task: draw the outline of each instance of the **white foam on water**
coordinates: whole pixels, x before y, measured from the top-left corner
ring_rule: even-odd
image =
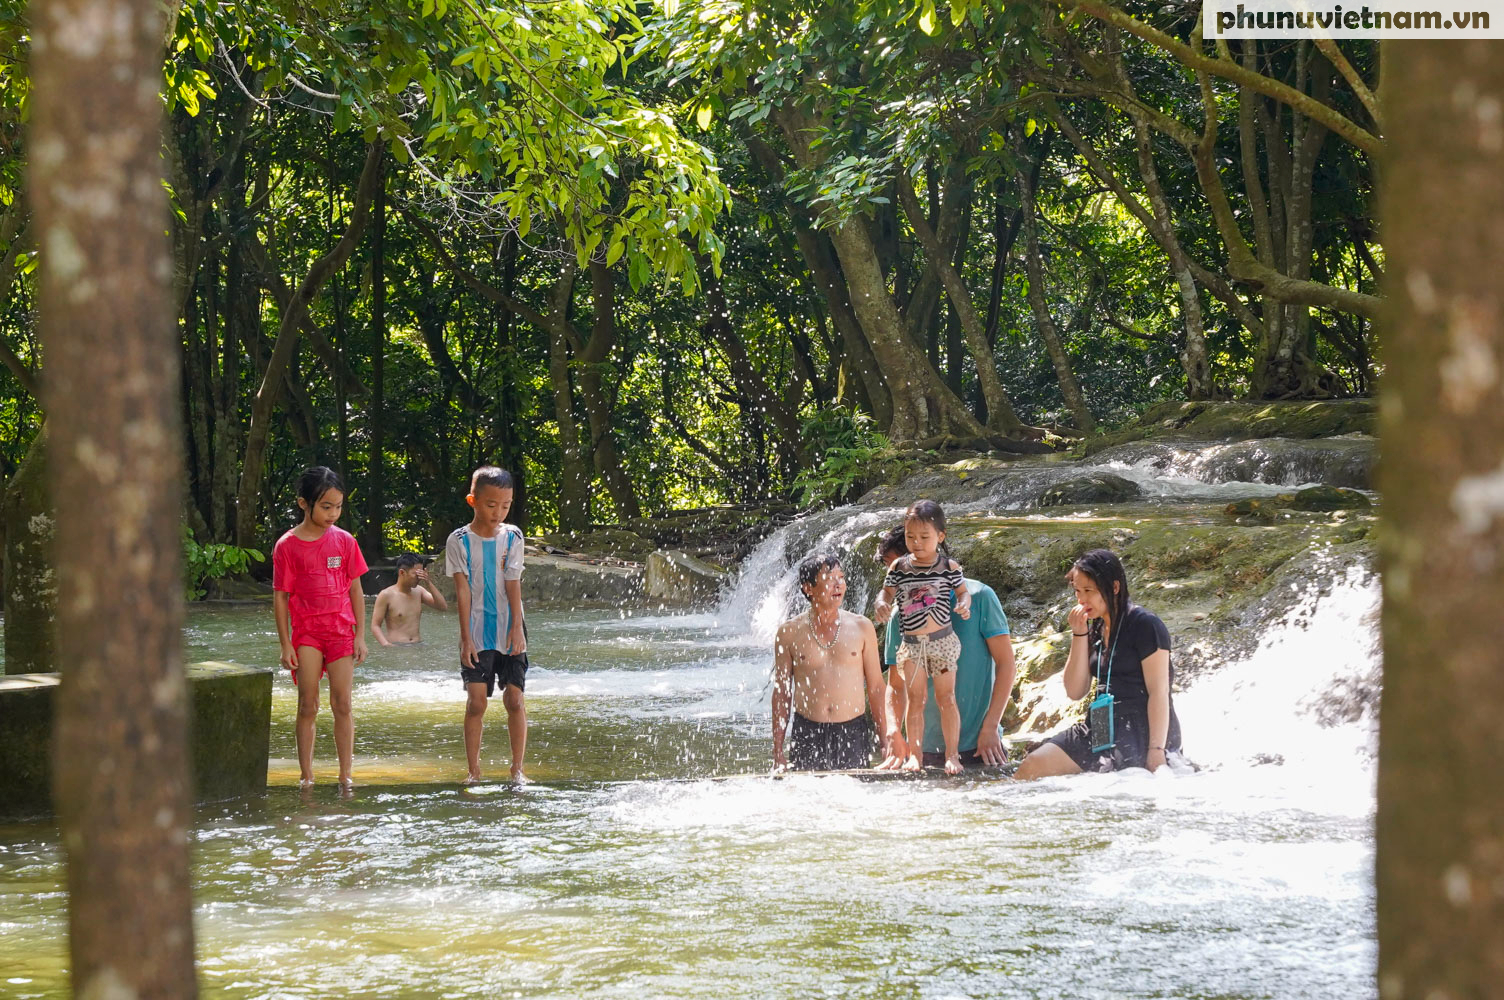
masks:
[[[1377,737],[1376,699],[1380,674],[1379,579],[1364,567],[1353,567],[1335,579],[1311,579],[1291,595],[1295,602],[1284,615],[1267,626],[1252,656],[1202,677],[1175,698],[1187,751],[1199,762],[1226,766],[1279,758],[1296,770],[1370,778]]]

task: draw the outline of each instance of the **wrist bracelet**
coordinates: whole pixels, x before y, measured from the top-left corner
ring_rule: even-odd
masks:
[[[1157,750],[1163,752],[1167,752],[1165,747],[1159,746],[1152,746],[1148,749],[1151,751]]]
[[[1084,637],[1089,635],[1089,633],[1079,633],[1073,631],[1071,635],[1078,637]]]

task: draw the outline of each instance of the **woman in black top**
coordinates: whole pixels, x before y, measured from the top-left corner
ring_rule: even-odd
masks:
[[[1067,695],[1075,700],[1086,696],[1094,680],[1098,697],[1107,692],[1113,698],[1113,728],[1111,749],[1092,749],[1110,741],[1102,732],[1093,733],[1089,722],[1082,722],[1053,736],[1024,759],[1014,777],[1024,779],[1135,767],[1156,769],[1166,763],[1166,755],[1181,750],[1180,727],[1173,708],[1171,690],[1173,679],[1169,634],[1161,619],[1130,601],[1126,576],[1119,558],[1107,549],[1091,550],[1075,562],[1068,577],[1078,602],[1068,615],[1073,637],[1063,677]]]

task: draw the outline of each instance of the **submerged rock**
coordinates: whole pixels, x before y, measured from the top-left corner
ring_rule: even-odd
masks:
[[[1326,511],[1366,509],[1373,505],[1367,496],[1355,490],[1323,485],[1300,490],[1293,497],[1288,505],[1293,509],[1304,511]]]
[[[1122,477],[1108,473],[1095,473],[1090,475],[1064,481],[1048,488],[1038,497],[1037,506],[1046,507],[1098,503],[1119,503],[1141,498],[1144,492],[1138,485]]]

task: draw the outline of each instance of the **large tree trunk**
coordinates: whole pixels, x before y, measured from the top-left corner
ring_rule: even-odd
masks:
[[[278,332],[267,368],[253,402],[236,502],[235,535],[237,545],[251,546],[256,536],[257,502],[261,489],[272,414],[282,394],[284,378],[295,351],[309,304],[332,272],[343,266],[358,243],[370,214],[370,208],[379,179],[383,145],[379,141],[370,146],[356,191],[350,220],[344,233],[333,249],[313,263],[281,315]]]
[[[40,281],[40,327],[46,355],[50,482],[58,516],[55,551],[59,587],[57,651],[62,671],[55,732],[55,801],[68,862],[70,967],[73,989],[78,997],[192,997],[195,993],[188,835],[187,695],[182,666],[181,487],[185,472],[179,390],[179,353],[161,159],[164,7],[153,0],[40,0],[34,5],[32,195],[48,253]]]
[[[593,261],[590,266],[593,319],[591,336],[579,357],[580,393],[587,414],[593,462],[613,500],[618,518],[640,518],[641,512],[631,481],[624,468],[614,441],[612,425],[612,399],[605,386],[604,375],[617,340],[614,275],[604,263]]]
[[[1062,344],[1046,299],[1034,193],[1030,180],[1020,170],[1016,174],[1023,202],[1023,227],[1026,244],[1024,259],[1028,278],[1028,299],[1035,318],[1037,329],[1051,359],[1066,404],[1078,429],[1090,432],[1096,425],[1074,373],[1070,359]]]
[[[886,427],[892,422],[892,403],[881,370],[852,307],[847,286],[829,239],[815,228],[814,223],[799,206],[791,204],[789,217],[796,241],[810,276],[824,301],[840,342],[840,372],[845,376],[856,376],[849,383],[843,378],[841,397],[857,396],[879,426]],[[784,165],[777,152],[765,142],[754,137],[748,140],[748,147],[774,183],[781,184],[785,176]]]
[[[876,242],[863,219],[854,216],[831,227],[829,233],[849,289],[851,304],[876,358],[892,399],[892,419],[886,431],[895,442],[915,442],[933,435],[957,434],[970,438],[985,437],[985,430],[906,336],[900,315],[888,289]],[[783,108],[774,115],[797,162],[805,169],[818,165],[824,152],[813,147],[814,123],[795,110]]]
[[[548,331],[550,344],[549,368],[561,456],[560,485],[557,503],[558,529],[562,534],[586,530],[590,522],[589,488],[591,479],[579,438],[579,432],[574,412],[574,400],[569,368],[569,346],[563,330],[555,327]]]
[[[907,174],[899,177],[900,198],[915,233],[925,250],[928,266],[944,287],[976,364],[983,397],[986,403],[989,427],[1004,433],[1018,430],[1022,426],[999,375],[984,325],[959,274],[940,238],[931,228],[922,211]]]
[[[1498,769],[1504,742],[1504,694],[1499,667],[1504,634],[1504,508],[1499,501],[1504,474],[1504,294],[1496,263],[1504,257],[1504,135],[1497,110],[1504,105],[1504,64],[1497,41],[1412,41],[1386,47],[1383,86],[1389,135],[1381,212],[1388,255],[1382,419],[1384,660],[1377,812],[1377,878],[1380,994],[1387,1000],[1496,997],[1504,980],[1504,795],[1500,795]]]
[[[3,502],[4,560],[4,632],[5,674],[55,671],[57,581],[52,544],[55,530],[55,513],[49,501],[46,467],[47,463],[46,432],[44,428],[34,437],[24,461],[5,488]]]

